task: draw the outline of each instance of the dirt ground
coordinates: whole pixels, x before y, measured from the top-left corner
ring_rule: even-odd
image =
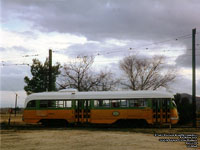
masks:
[[[162,137],[155,137],[153,133],[140,133],[143,130],[139,129],[138,130],[139,133],[135,132],[137,129],[134,130],[134,132],[127,130],[123,131],[107,129],[101,130],[92,130],[81,128],[77,129],[67,128],[60,128],[48,129],[42,128],[44,129],[28,130],[1,130],[1,150],[53,150],[57,149],[58,150],[62,149],[67,150],[100,150],[104,149],[109,150],[133,150],[131,149],[140,150],[156,150],[154,149],[163,150],[177,150],[182,149],[180,150],[188,149],[184,142],[161,142],[158,140]],[[164,129],[165,133],[171,129]],[[144,132],[151,129],[143,129]],[[162,129],[158,131],[162,134]],[[195,132],[195,134],[200,134],[200,132]]]
[[[10,117],[10,124],[25,124],[22,120],[22,114],[16,114],[16,117],[15,114],[10,114],[12,115],[8,114],[0,114],[0,123],[4,123],[8,124],[9,120]]]
[[[171,128],[173,129],[165,128],[144,128],[146,129],[138,128],[107,128],[85,127],[50,128],[38,126],[27,126],[21,121],[21,117],[20,115],[16,117],[12,116],[11,119],[11,127],[1,128],[0,143],[1,147],[0,148],[2,150],[61,150],[59,149],[68,150],[134,150],[155,150],[153,149],[162,150],[196,150],[200,150],[200,148],[187,148],[185,142],[162,142],[158,139],[170,139],[170,137],[157,137],[153,135],[158,134],[197,134],[200,136],[200,129],[184,128]],[[5,124],[8,120],[8,116],[3,115],[0,119],[0,122]],[[171,139],[178,139],[178,137],[171,137]]]

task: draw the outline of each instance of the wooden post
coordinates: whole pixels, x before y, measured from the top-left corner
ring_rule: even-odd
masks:
[[[49,49],[49,86],[48,91],[52,91],[52,51],[53,50]]]
[[[196,58],[195,53],[195,39],[196,29],[193,29],[192,32],[192,97],[193,113],[193,127],[196,127],[196,63],[195,56]]]
[[[16,114],[17,104],[17,100],[18,94],[16,93],[15,106],[15,116],[16,118]]]

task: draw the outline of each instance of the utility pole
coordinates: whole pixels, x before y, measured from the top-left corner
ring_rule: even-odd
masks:
[[[18,94],[16,93],[15,106],[15,117],[16,115],[17,104],[17,100]]]
[[[52,51],[53,50],[49,49],[49,84],[48,91],[52,91]]]
[[[195,51],[195,42],[196,28],[192,30],[192,97],[193,113],[193,127],[196,127],[196,63],[195,56],[196,58]]]

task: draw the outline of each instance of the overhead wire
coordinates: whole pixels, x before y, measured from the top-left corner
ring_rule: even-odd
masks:
[[[142,45],[135,47],[130,47],[126,50],[132,51],[130,50],[134,50],[134,51],[138,49],[145,48],[146,49],[150,49],[147,47],[154,45],[158,45],[162,43],[166,43],[172,41],[179,41],[177,40],[192,38],[192,35],[191,37],[192,34],[185,34],[187,35],[178,36],[173,38],[169,38],[171,39],[161,41],[155,42],[148,44]],[[99,52],[98,55],[103,55],[101,54],[100,53],[108,54],[119,52],[123,52],[123,50],[121,49],[117,50],[119,49],[107,52],[104,53],[104,52]]]
[[[0,66],[29,66],[30,68],[31,64],[26,63],[18,64],[10,64],[2,63],[4,64],[0,64]],[[113,59],[111,60],[104,60],[100,61],[99,59],[99,61],[97,60],[94,62],[101,62],[99,63],[103,62],[101,63],[107,62],[111,62],[120,61],[120,59]],[[187,54],[183,54],[185,58],[186,57],[190,57],[193,55]],[[166,56],[166,58],[175,58],[179,56],[177,56]],[[200,57],[200,54],[196,54],[196,57]]]
[[[192,34],[184,34],[186,35],[177,36],[169,39],[156,42],[151,43],[149,44],[141,45],[137,47],[132,47],[125,49],[127,50],[126,53],[127,52],[133,52],[134,49],[134,52],[143,52],[143,51],[148,52],[163,52],[178,51],[182,51],[193,50],[191,49],[165,49],[155,50],[155,47],[153,51],[152,48],[149,48],[153,45],[157,45],[165,43],[172,41],[184,40],[185,39],[192,38]],[[121,48],[119,49],[110,50],[102,51],[94,51],[96,52],[95,56],[105,55],[115,53],[121,52],[126,52]],[[41,55],[39,54],[34,54],[30,55],[24,55],[20,57],[16,58],[11,58],[11,60],[16,59],[26,58],[29,57],[35,57]],[[9,64],[11,65],[31,65],[27,63],[23,63],[21,64]],[[60,53],[62,51],[58,50],[53,50],[52,52],[56,53]],[[4,65],[9,65],[7,64],[5,64],[5,60],[3,60],[1,65],[6,66]],[[195,33],[198,34],[200,33],[200,31],[198,32]],[[77,55],[77,54],[75,54],[73,55],[79,57]],[[198,46],[200,45],[200,44],[195,44]],[[200,50],[200,49],[197,49],[197,51]],[[197,54],[196,54],[197,56],[199,55]],[[70,54],[72,55],[74,54]],[[176,55],[175,57],[177,57]]]
[[[31,66],[31,64],[25,63],[19,64],[15,64],[17,63],[13,64],[9,63],[10,64],[6,63],[2,63],[1,65],[0,63],[0,66]]]
[[[40,55],[38,54],[35,54],[31,55],[26,55],[15,57],[8,57],[5,59],[1,59],[2,61],[6,61],[19,59],[23,59],[29,57],[36,57]]]
[[[0,64],[1,62],[0,66],[14,66],[12,65],[17,66],[31,66],[31,64],[27,63],[18,63],[20,64],[14,63],[9,63],[5,61],[1,61]],[[101,62],[106,62],[109,61],[107,62],[113,61],[117,61],[115,60],[105,60],[103,61],[98,61]],[[165,52],[163,53],[167,52],[174,51],[172,50],[164,50],[159,52]],[[192,56],[192,54],[181,54],[187,57]],[[173,57],[174,58],[179,56],[165,56],[168,58],[172,58]],[[200,55],[200,53],[196,53],[196,56],[199,57]],[[152,52],[154,51],[150,51],[148,52]],[[189,48],[188,50],[190,50]],[[199,48],[198,50],[200,50]],[[119,60],[118,58],[117,60]],[[96,62],[98,62],[97,60]],[[78,59],[78,56],[77,57]]]
[[[186,34],[184,35],[178,36],[171,38],[169,38],[169,39],[156,42],[151,43],[149,44],[141,45],[136,47],[132,47],[126,48],[127,51],[135,50],[134,51],[136,50],[134,49],[140,49],[146,47],[146,49],[150,49],[147,47],[154,45],[158,45],[164,43],[166,43],[172,41],[184,40],[185,39],[192,38],[192,34]],[[95,55],[97,56],[102,55],[113,54],[111,53],[125,52],[125,49],[125,48],[120,48],[118,49],[109,50],[101,51],[95,51],[96,53]],[[62,51],[59,50],[55,50],[52,52],[58,53]],[[71,54],[72,56],[77,54]],[[199,33],[198,31],[197,34]]]

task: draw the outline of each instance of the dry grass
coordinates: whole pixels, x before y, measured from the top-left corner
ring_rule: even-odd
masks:
[[[110,131],[99,131],[77,130],[67,130],[59,129],[61,130],[55,129],[57,130],[25,130],[21,131],[7,130],[3,130],[1,133],[1,149],[4,150],[14,150],[12,149],[19,150],[23,149],[30,150],[52,150],[56,149],[77,150],[100,150],[104,149],[115,150],[129,150],[136,149],[140,150],[144,149],[145,150],[164,149],[168,150],[168,149],[172,150],[183,149],[181,150],[187,149],[184,142],[173,142],[167,143],[158,141],[159,138],[154,136],[153,134],[136,133],[132,132]]]
[[[9,120],[10,117],[10,123],[11,125],[20,124],[25,124],[22,120],[22,114],[16,114],[16,117],[15,114],[10,114],[12,115],[8,114],[0,114],[0,123],[3,123],[8,124]]]
[[[108,128],[84,127],[52,128],[48,128],[40,126],[31,126],[31,128],[24,126],[24,123],[22,121],[22,115],[17,115],[17,118],[12,114],[11,121],[11,127],[6,129],[1,130],[1,150],[38,150],[52,150],[56,149],[58,150],[62,149],[71,150],[100,150],[104,149],[113,150],[130,150],[134,149],[139,150],[152,150],[156,149],[161,150],[168,150],[187,149],[184,142],[159,142],[159,137],[155,137],[153,133],[176,133],[178,134],[183,133],[187,134],[194,133],[200,135],[200,131],[198,129],[190,128],[171,128],[173,129],[165,128],[159,128],[161,129],[153,128],[144,128],[146,129],[138,128]],[[1,115],[0,123],[8,122],[8,115]]]

